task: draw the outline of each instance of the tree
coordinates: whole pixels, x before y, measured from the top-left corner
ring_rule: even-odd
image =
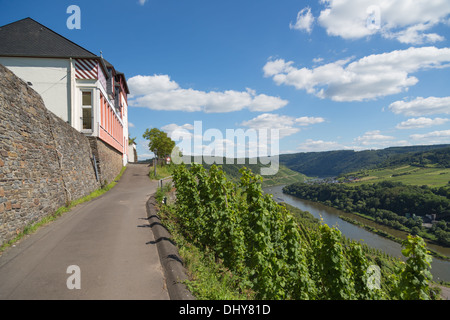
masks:
[[[171,154],[172,151],[175,146],[175,142],[169,137],[168,137],[167,133],[160,130],[156,128],[150,129],[152,130],[147,129],[143,135],[143,138],[149,140],[149,149],[159,158],[163,158]]]

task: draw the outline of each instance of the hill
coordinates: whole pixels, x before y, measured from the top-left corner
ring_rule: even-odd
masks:
[[[278,172],[275,175],[263,176],[263,187],[288,184],[299,182],[304,182],[307,177],[303,174],[292,170],[283,165],[280,164]],[[233,164],[226,164],[225,160],[221,166],[228,178],[234,182],[238,182],[241,176],[240,169],[244,167],[249,168],[252,172],[256,174],[260,174],[261,168],[269,166],[260,163],[254,164],[249,164],[247,158],[244,164],[238,164],[238,162],[234,160]],[[211,165],[203,164],[206,169],[210,169]]]
[[[229,159],[224,158],[220,159],[216,159],[216,165],[222,167],[228,178],[234,182],[238,182],[242,174],[238,171],[242,168],[245,167],[251,170],[255,174],[261,174],[261,169],[265,167],[270,167],[270,165],[263,164],[259,161],[255,164],[249,161],[249,159]],[[263,187],[290,184],[298,182],[304,182],[307,178],[304,174],[290,169],[279,163],[279,168],[276,174],[272,175],[263,175]],[[208,171],[212,165],[204,162],[202,164]],[[190,163],[194,163],[194,158],[192,158]]]
[[[352,181],[357,184],[375,183],[382,181],[400,182],[407,185],[427,185],[431,187],[442,187],[448,185],[450,178],[450,168],[428,167],[418,167],[411,165],[404,165],[402,166],[396,166],[384,167],[373,169],[366,169],[342,175],[339,180],[345,181],[351,179],[357,179]]]
[[[388,167],[404,165],[410,165],[418,167],[450,168],[450,147],[441,148],[430,150],[425,151],[401,154],[395,155],[381,163],[380,167]]]
[[[341,175],[340,180],[346,181],[350,179],[357,183],[374,183],[386,180],[393,182],[401,182],[408,185],[427,185],[433,187],[440,187],[448,185],[450,178],[450,148],[446,147],[438,149],[419,152],[409,153],[394,155],[381,163],[373,169],[364,169]]]
[[[346,173],[358,171],[362,169],[371,169],[395,164],[408,164],[413,158],[415,162],[427,163],[429,165],[436,163],[449,163],[448,157],[450,145],[433,145],[429,146],[421,146],[393,147],[380,150],[371,150],[359,151],[347,150],[290,154],[280,155],[280,164],[284,165],[290,169],[304,174],[308,176],[325,177],[329,177],[338,176]],[[443,149],[438,152],[433,152],[438,149]]]

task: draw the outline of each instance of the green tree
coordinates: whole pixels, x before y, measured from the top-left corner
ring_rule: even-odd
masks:
[[[152,130],[147,129],[143,135],[143,138],[149,140],[149,150],[155,153],[158,158],[163,158],[170,155],[175,146],[175,142],[169,137],[168,137],[167,133],[160,130],[156,128],[150,129]]]
[[[129,145],[133,145],[131,144],[135,143],[136,137],[132,138],[129,136],[128,137],[129,141]]]

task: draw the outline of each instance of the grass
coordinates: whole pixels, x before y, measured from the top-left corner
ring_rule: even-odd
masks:
[[[154,167],[151,167],[149,174],[150,179],[155,180],[160,180],[171,176],[173,171],[174,165],[172,164],[168,165],[166,165],[160,166],[162,165],[157,165],[156,170],[156,176],[155,178]]]
[[[439,187],[447,185],[450,180],[450,168],[422,167],[417,167],[408,165],[406,166],[378,169],[368,170],[362,170],[354,173],[346,174],[346,176],[353,176],[361,178],[356,184],[372,183],[384,181],[401,182],[408,185],[427,185],[431,187]]]
[[[127,167],[124,166],[118,176],[109,184],[101,188],[94,191],[88,195],[79,199],[75,200],[71,202],[67,205],[63,206],[58,209],[52,214],[46,216],[36,222],[26,226],[24,228],[16,237],[3,244],[0,248],[0,253],[7,249],[6,248],[10,247],[18,241],[27,235],[31,234],[35,232],[41,227],[46,225],[54,221],[65,213],[68,212],[75,207],[81,204],[92,200],[104,194],[115,186],[122,176],[125,171]]]

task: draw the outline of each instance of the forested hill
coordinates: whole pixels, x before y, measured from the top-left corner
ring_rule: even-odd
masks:
[[[261,174],[262,168],[269,168],[272,164],[266,158],[264,162],[270,164],[264,164],[259,161],[245,159],[211,158],[209,162],[221,167],[226,174],[228,178],[234,182],[239,182],[241,175],[239,171],[241,168],[246,167],[256,174]],[[266,187],[277,185],[284,185],[299,182],[304,182],[307,177],[303,174],[292,170],[283,165],[280,164],[274,175],[263,175],[263,186]],[[204,162],[202,164],[207,171],[211,168],[211,164]],[[194,156],[191,159],[191,163],[195,162]],[[276,170],[276,165],[272,168]]]
[[[413,160],[419,163],[432,163],[438,159],[442,163],[448,163],[448,156],[450,149],[450,145],[432,145],[428,146],[419,146],[393,147],[380,150],[369,150],[356,152],[352,150],[347,150],[290,154],[280,155],[280,163],[292,170],[303,173],[308,176],[329,177],[360,170],[378,167],[381,165],[396,165],[409,162]]]
[[[444,148],[418,152],[398,154],[389,158],[379,165],[382,167],[388,167],[406,165],[418,166],[423,167],[430,166],[434,166],[442,168],[450,168],[450,147],[446,147]]]

